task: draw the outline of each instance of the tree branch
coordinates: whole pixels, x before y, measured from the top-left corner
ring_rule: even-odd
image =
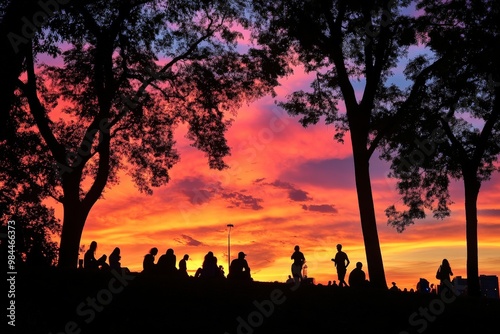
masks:
[[[37,95],[36,75],[34,69],[34,62],[31,44],[27,53],[26,62],[28,81],[25,85],[19,78],[17,81],[19,87],[27,98],[30,107],[30,111],[36,122],[41,135],[45,141],[56,161],[62,164],[66,164],[66,155],[64,146],[60,143],[54,135],[49,125],[50,120],[47,118],[45,109],[41,103]]]
[[[158,72],[152,74],[151,77],[144,81],[130,101],[139,101],[147,87],[153,82],[163,75],[179,61],[186,58],[195,51],[200,44],[207,39],[213,35],[216,29],[210,30],[213,24],[212,20],[205,30],[205,34],[198,38],[186,51],[179,55],[175,57],[161,68]],[[133,111],[141,104],[137,103],[134,107],[130,108],[125,106],[120,113],[116,117],[110,121],[109,126],[110,128],[117,124],[121,120],[131,111]]]
[[[408,109],[420,95],[421,89],[425,87],[428,79],[433,72],[439,69],[442,64],[446,63],[446,58],[440,58],[420,72],[415,79],[409,95],[402,105],[398,109],[394,115],[390,120],[386,122],[387,125],[378,132],[376,137],[371,143],[368,149],[369,156],[371,156],[378,147],[381,141],[386,137],[393,132],[393,131],[404,118]]]
[[[358,106],[356,99],[355,92],[350,81],[345,64],[345,60],[342,48],[343,35],[342,30],[342,24],[345,18],[347,6],[346,1],[339,1],[338,15],[336,21],[331,13],[331,9],[326,6],[323,6],[323,13],[325,16],[331,34],[330,41],[331,49],[329,53],[335,65],[339,79],[339,85],[341,90],[348,110],[352,110]],[[320,2],[321,4],[325,4],[327,2]]]
[[[492,133],[493,130],[500,117],[500,87],[494,87],[494,94],[495,96],[494,100],[493,109],[482,130],[479,137],[479,141],[474,152],[473,160],[479,164],[481,160],[487,147],[487,142]]]

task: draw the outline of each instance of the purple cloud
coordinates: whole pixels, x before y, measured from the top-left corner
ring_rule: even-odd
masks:
[[[228,192],[222,194],[221,197],[228,200],[232,205],[230,207],[237,207],[247,209],[260,210],[264,208],[259,204],[264,201],[260,198],[257,198],[250,195],[245,195],[239,192]]]
[[[306,210],[307,211],[312,211],[324,213],[336,213],[339,211],[333,206],[335,205],[326,204],[323,204],[319,205],[302,205],[302,209]]]
[[[212,200],[217,193],[217,192],[221,191],[220,183],[214,182],[210,183],[201,176],[195,177],[187,177],[176,182],[175,187],[179,189],[179,191],[187,196],[191,204],[200,205],[208,202]]]
[[[308,201],[312,200],[312,198],[308,196],[308,192],[305,191],[297,188],[292,184],[288,182],[285,182],[280,180],[276,180],[273,182],[267,184],[281,189],[284,189],[288,190],[288,197],[293,201]]]
[[[335,159],[309,160],[295,166],[281,174],[281,178],[302,184],[308,184],[330,189],[334,188],[351,189],[355,189],[354,168],[353,158],[351,156],[345,159]],[[385,178],[389,171],[388,164],[374,157],[370,160],[370,172],[372,181],[377,179],[381,179]]]

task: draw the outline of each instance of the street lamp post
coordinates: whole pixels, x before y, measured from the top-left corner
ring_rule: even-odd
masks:
[[[235,227],[234,226],[233,224],[227,224],[228,230],[228,265],[227,269],[229,274],[230,260],[230,236],[231,228]]]

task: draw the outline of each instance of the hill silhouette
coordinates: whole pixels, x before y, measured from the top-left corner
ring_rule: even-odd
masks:
[[[447,296],[445,301],[437,295],[331,287],[308,284],[294,285],[282,283],[219,280],[209,281],[199,279],[169,280],[161,276],[146,276],[138,274],[120,274],[116,272],[96,272],[53,270],[37,274],[27,272],[18,274],[16,328],[18,333],[207,333],[233,334],[244,333],[419,333],[476,332],[480,327],[490,329],[482,333],[492,332],[498,325],[496,319],[500,313],[500,300]]]

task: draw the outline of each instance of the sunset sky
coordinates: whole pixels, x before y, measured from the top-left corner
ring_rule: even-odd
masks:
[[[96,257],[111,253],[115,246],[121,248],[122,264],[133,271],[142,271],[142,259],[152,246],[159,249],[158,257],[169,248],[173,248],[179,262],[184,254],[189,254],[188,270],[192,275],[200,267],[207,252],[212,250],[227,272],[228,224],[234,224],[231,234],[231,259],[240,251],[245,252],[254,279],[260,281],[285,281],[290,273],[291,257],[295,245],[299,245],[306,258],[309,278],[314,276],[316,283],[326,284],[330,280],[338,280],[331,258],[336,254],[336,244],[341,243],[351,262],[348,272],[361,260],[368,275],[355,186],[352,153],[348,132],[343,145],[334,141],[335,128],[321,123],[306,129],[275,104],[294,91],[308,88],[313,77],[296,68],[294,75],[280,81],[276,98],[266,97],[242,107],[227,134],[227,139],[232,151],[226,161],[230,168],[223,171],[211,170],[203,153],[193,148],[185,137],[186,129],[180,126],[176,135],[181,161],[170,170],[171,182],[166,186],[155,189],[152,196],[141,194],[125,172],[121,173],[120,184],[108,189],[92,209],[85,225],[81,243],[87,248],[94,239],[98,244]],[[466,252],[463,186],[460,181],[453,183],[451,191],[453,201],[451,217],[438,221],[430,217],[411,226],[401,234],[387,224],[384,209],[393,204],[402,209],[393,179],[388,178],[389,166],[375,155],[371,160],[371,176],[379,236],[387,283],[394,281],[402,288],[414,288],[420,276],[436,284],[435,273],[443,258],[448,258],[455,276],[466,277]],[[482,185],[479,197],[479,274],[500,276],[500,177],[498,173]],[[391,82],[401,85],[405,83],[401,70],[395,70]],[[54,64],[60,62],[42,54],[39,61]],[[408,54],[410,58],[426,50],[413,47]],[[55,205],[56,216],[62,220],[62,205]],[[360,98],[364,82],[356,82],[355,87]]]
[[[212,250],[220,263],[227,269],[228,223],[234,224],[231,234],[231,259],[240,251],[245,252],[254,279],[260,281],[284,281],[290,273],[291,255],[295,245],[299,245],[306,258],[309,276],[322,285],[337,278],[331,259],[336,253],[335,245],[341,242],[351,261],[348,273],[361,260],[368,275],[356,196],[350,140],[347,135],[344,146],[333,141],[334,127],[321,124],[304,129],[299,123],[274,104],[274,100],[283,100],[288,93],[308,86],[311,78],[298,69],[294,75],[281,81],[276,99],[267,97],[242,108],[227,135],[233,154],[225,160],[231,168],[223,171],[210,170],[206,158],[185,139],[185,129],[178,128],[177,138],[181,161],[170,171],[171,181],[167,186],[156,189],[152,196],[141,194],[126,174],[122,174],[120,184],[105,192],[104,198],[98,201],[89,215],[82,238],[82,245],[88,246],[93,239],[98,242],[97,256],[108,254],[117,246],[121,248],[122,264],[134,271],[142,271],[142,259],[151,247],[158,247],[160,255],[172,247],[179,261],[185,253],[189,254],[188,269],[192,275],[201,265],[205,254]],[[435,284],[435,273],[443,257],[448,259],[455,275],[466,277],[466,258],[465,225],[462,183],[454,183],[452,189],[452,216],[440,222],[429,218],[410,227],[402,235],[386,224],[384,209],[393,203],[400,207],[394,180],[388,178],[388,165],[374,156],[371,161],[371,173],[380,240],[387,282],[395,281],[400,288],[414,288],[420,276]],[[500,276],[500,177],[497,173],[491,180],[483,185],[479,199],[479,274]],[[62,206],[57,206],[56,215],[62,219]]]

